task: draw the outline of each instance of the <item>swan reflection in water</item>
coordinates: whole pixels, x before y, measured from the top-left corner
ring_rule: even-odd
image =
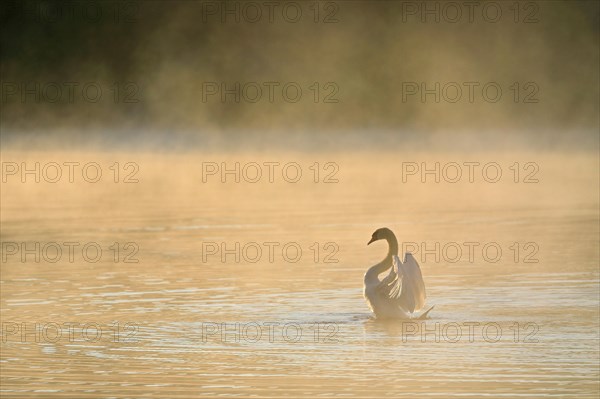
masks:
[[[368,245],[375,241],[385,239],[389,246],[387,255],[381,262],[369,268],[364,277],[364,296],[369,306],[377,319],[424,319],[433,307],[420,314],[414,314],[425,307],[426,292],[424,283],[419,265],[410,253],[406,253],[403,263],[398,256],[398,242],[393,232],[387,228],[380,228],[374,232]],[[380,280],[379,275],[383,273],[390,268],[387,276]]]

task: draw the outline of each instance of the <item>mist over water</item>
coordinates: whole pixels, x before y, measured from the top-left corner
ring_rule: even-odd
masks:
[[[360,398],[542,397],[597,398],[600,391],[600,335],[599,46],[599,7],[597,2],[277,1],[273,2],[201,1],[4,1],[0,6],[0,204],[0,397],[91,398],[169,397]],[[374,320],[362,294],[364,273],[386,255],[385,242],[366,245],[373,231],[383,226],[395,231],[402,253],[411,252],[421,267],[431,311],[429,320]]]
[[[222,146],[242,138],[277,136],[280,142],[295,133],[307,143],[325,144],[324,134],[342,145],[348,133],[383,132],[394,138],[397,146],[406,136],[420,143],[452,142],[456,133],[466,134],[465,145],[490,142],[553,146],[580,143],[580,147],[598,146],[598,2],[532,2],[520,4],[491,2],[454,6],[438,2],[286,2],[264,3],[184,1],[96,2],[86,7],[83,2],[8,2],[2,6],[2,138],[12,143],[28,131],[33,143],[52,130],[51,142],[63,138],[85,142],[91,139],[115,144],[130,140],[133,147],[148,134],[173,142],[202,146],[206,141],[217,140]],[[377,141],[364,134],[362,142]]]
[[[27,163],[81,162],[69,183],[66,171],[58,183],[34,182],[35,175],[9,175],[2,189],[2,318],[4,325],[2,349],[2,396],[84,397],[193,396],[323,397],[413,397],[420,394],[442,398],[471,394],[490,397],[525,396],[595,397],[598,390],[598,202],[596,156],[481,153],[311,153],[301,152],[192,153],[89,152],[3,152],[3,160],[20,160]],[[384,257],[385,243],[366,244],[372,231],[386,225],[398,235],[404,251],[411,251],[421,266],[430,305],[436,305],[426,323],[373,321],[361,292],[364,271]],[[424,160],[431,171],[435,162],[481,162],[470,183],[464,166],[462,180],[450,184],[451,170],[423,176],[409,160]],[[94,161],[103,169],[102,179],[93,184],[83,179],[83,164]],[[487,182],[481,173],[484,163],[500,164],[504,177],[495,183]],[[534,160],[540,169],[520,167],[518,184],[510,168],[515,160]],[[282,175],[283,166],[294,161],[303,172],[298,180],[295,166]],[[261,164],[263,176],[256,182],[255,170],[244,165]],[[279,163],[269,182],[267,163]],[[111,167],[119,162],[118,183]],[[140,168],[124,168],[129,161]],[[315,183],[315,161],[320,172]],[[91,167],[86,178],[96,178]]]

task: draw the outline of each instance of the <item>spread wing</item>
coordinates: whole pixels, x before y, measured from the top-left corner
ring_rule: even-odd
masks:
[[[400,301],[400,305],[411,313],[420,310],[425,306],[426,294],[425,286],[420,268],[414,257],[410,253],[406,253],[405,256],[404,263],[401,263],[397,256],[394,260],[395,266],[397,266],[401,273],[397,273],[402,276],[402,286],[399,299]]]
[[[425,305],[426,293],[424,283],[419,265],[410,253],[406,253],[404,263],[395,255],[393,257],[393,265],[389,273],[381,282],[377,288],[378,292],[387,299],[393,301],[404,310],[411,313],[422,309]]]

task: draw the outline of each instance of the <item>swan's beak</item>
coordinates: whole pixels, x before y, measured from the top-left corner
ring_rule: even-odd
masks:
[[[375,238],[371,238],[371,240],[366,244],[368,245],[377,240]]]

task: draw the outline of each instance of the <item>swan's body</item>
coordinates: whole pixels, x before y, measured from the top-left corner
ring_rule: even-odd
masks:
[[[378,319],[409,319],[414,317],[413,313],[422,309],[425,304],[426,294],[423,280],[419,265],[410,253],[406,253],[403,263],[398,257],[398,242],[393,232],[385,227],[374,232],[370,243],[377,240],[384,239],[388,242],[389,247],[387,256],[379,263],[369,268],[364,277],[364,296],[369,306]],[[379,275],[389,269],[391,270],[383,280],[379,280]],[[430,309],[418,317],[424,318]]]

